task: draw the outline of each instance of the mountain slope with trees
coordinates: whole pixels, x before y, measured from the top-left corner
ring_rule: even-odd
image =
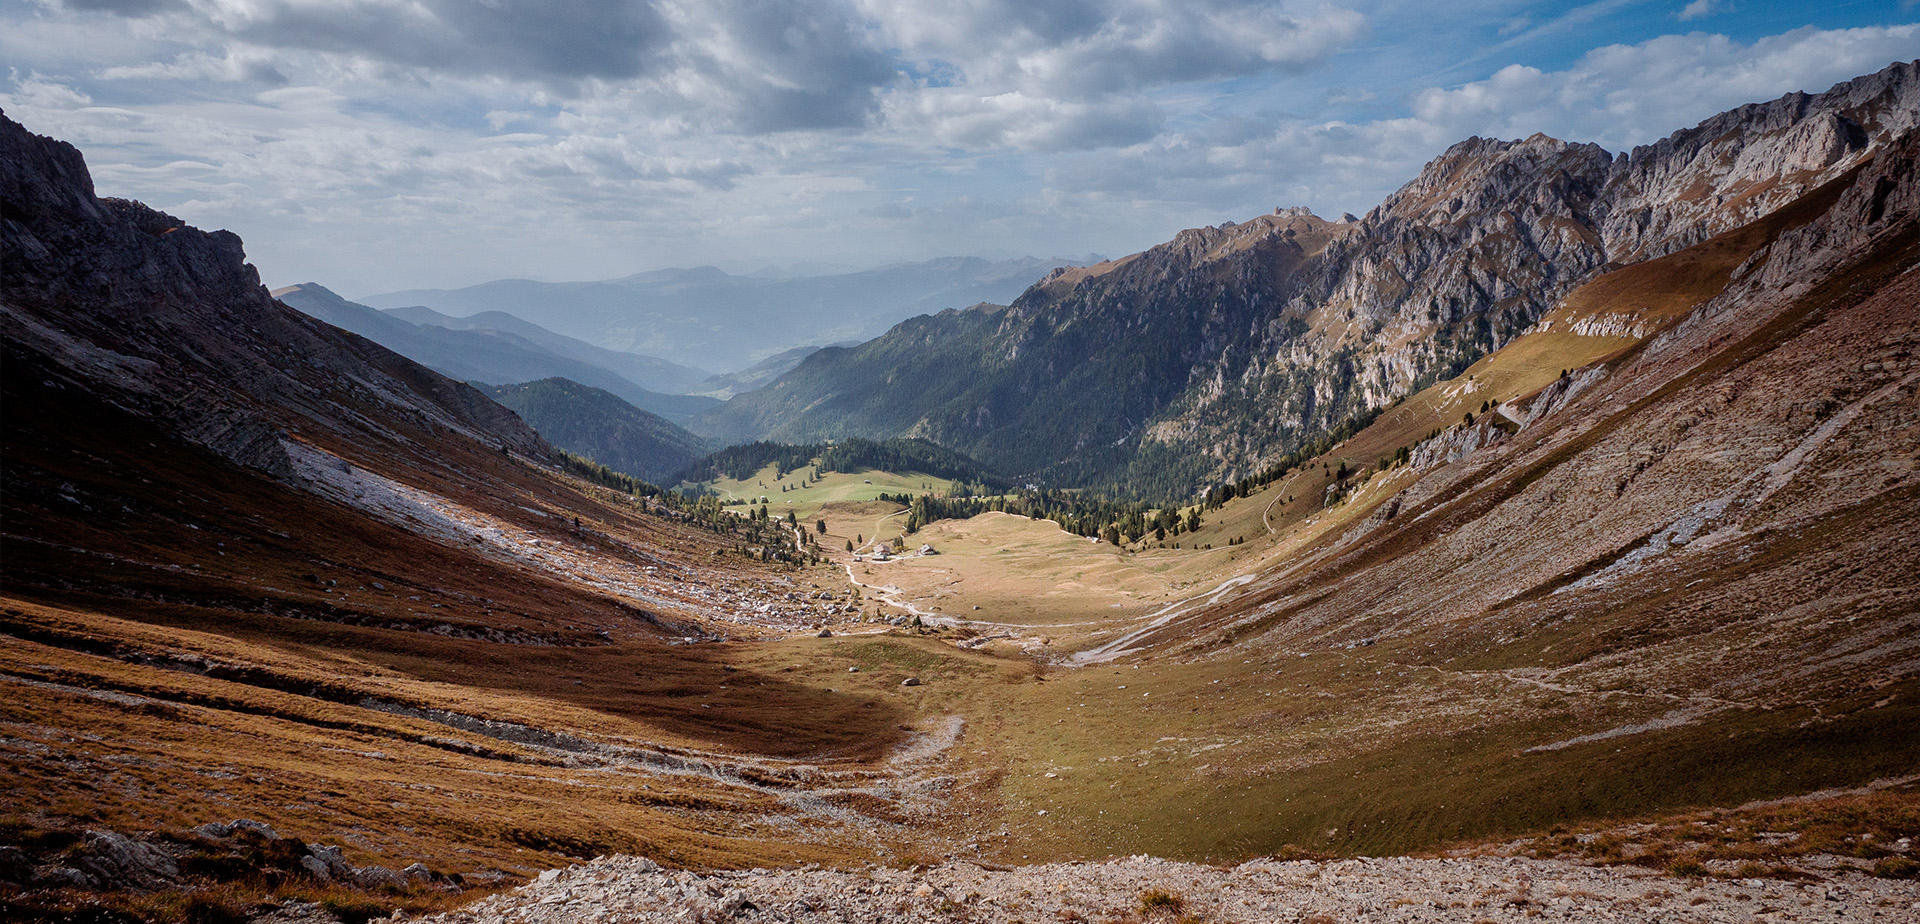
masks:
[[[669,483],[672,476],[711,450],[711,444],[657,415],[637,408],[611,392],[557,377],[518,384],[486,387],[489,396],[515,412],[552,444],[613,469],[656,484]]]
[[[1920,63],[1901,63],[1817,95],[1799,93],[1730,111],[1623,155],[1540,136],[1512,142],[1474,138],[1456,145],[1361,220],[1333,224],[1296,209],[1238,224],[1187,231],[1141,255],[1048,277],[1005,308],[987,306],[913,319],[852,350],[820,350],[767,388],[743,395],[690,423],[694,430],[725,439],[815,440],[840,436],[922,436],[959,449],[1014,477],[1060,485],[1105,486],[1153,497],[1186,498],[1210,484],[1243,478],[1341,425],[1359,421],[1509,343],[1579,284],[1616,268],[1672,252],[1765,215],[1857,165],[1920,120]]]

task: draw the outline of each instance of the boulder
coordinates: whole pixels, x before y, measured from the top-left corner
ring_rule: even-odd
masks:
[[[317,880],[324,882],[330,881],[332,877],[329,868],[325,862],[314,856],[308,855],[300,859],[299,864],[304,871]]]
[[[71,888],[86,889],[96,885],[85,872],[69,867],[49,867],[40,870],[34,875],[32,885],[41,888]]]
[[[385,888],[404,889],[407,884],[400,874],[383,866],[372,865],[358,868],[353,874],[353,882],[362,888],[369,889]]]
[[[90,830],[86,832],[86,845],[75,866],[95,883],[104,888],[132,888],[150,890],[177,883],[180,877],[178,865],[172,857],[155,846],[114,832]]]
[[[278,840],[282,838],[271,825],[250,819],[234,819],[227,826],[231,833],[250,832],[257,833],[270,840]]]
[[[318,878],[353,879],[355,868],[345,861],[342,855],[342,849],[338,846],[308,845],[309,858],[321,864],[327,875]],[[302,867],[309,867],[303,858]]]

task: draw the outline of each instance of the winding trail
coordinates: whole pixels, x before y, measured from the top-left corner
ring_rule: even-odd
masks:
[[[1302,470],[1289,477],[1285,483],[1281,485],[1276,494],[1263,511],[1263,525],[1267,533],[1271,535],[1278,534],[1271,522],[1271,513],[1274,507],[1284,498],[1288,496],[1287,492],[1294,481],[1306,472]]]
[[[1233,590],[1254,581],[1256,575],[1244,574],[1227,579],[1211,591],[1178,601],[1144,617],[1148,623],[1100,646],[1074,653],[1067,662],[1074,666],[1083,666],[1110,661],[1138,649],[1129,646],[1141,638],[1198,609],[1217,605]]]

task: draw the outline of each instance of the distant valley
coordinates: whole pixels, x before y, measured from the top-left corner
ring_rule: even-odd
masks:
[[[907,317],[983,302],[1007,302],[1042,276],[1060,266],[1096,262],[1098,258],[1022,258],[994,261],[971,257],[954,257],[833,275],[781,277],[731,275],[713,267],[659,270],[601,282],[547,283],[528,280],[502,280],[456,290],[413,290],[367,296],[359,301],[378,308],[427,307],[444,314],[463,317],[499,311],[604,348],[677,358],[684,363],[724,372],[738,371],[796,348],[870,339]]]

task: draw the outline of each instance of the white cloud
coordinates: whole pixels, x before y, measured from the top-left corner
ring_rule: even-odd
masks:
[[[1511,64],[1485,79],[1450,89],[1432,88],[1412,95],[1409,116],[1363,122],[1284,120],[1260,132],[1245,133],[1245,124],[1162,137],[1120,151],[1075,157],[1048,172],[1049,187],[1069,196],[1133,197],[1185,213],[1196,223],[1255,214],[1265,205],[1306,204],[1327,215],[1365,211],[1411,177],[1440,150],[1472,134],[1516,139],[1540,132],[1571,141],[1596,141],[1616,151],[1647,143],[1727,109],[1801,90],[1816,91],[1915,55],[1920,25],[1826,31],[1806,28],[1744,44],[1716,35],[1665,36],[1634,45],[1613,45],[1591,51],[1566,70],[1551,71]]]
[[[231,49],[223,55],[214,55],[198,51],[183,53],[166,62],[156,62],[108,67],[98,73],[105,80],[165,81],[208,81],[233,83],[244,82],[268,85],[285,85],[289,79],[273,65],[273,55],[263,51]]]
[[[1704,18],[1722,12],[1726,9],[1726,5],[1719,0],[1694,0],[1688,3],[1676,14],[1676,18],[1681,21],[1692,21]]]
[[[1357,11],[1332,6],[1233,0],[1126,0],[1110,3],[991,0],[958,4],[949,0],[862,0],[862,8],[886,40],[922,72],[990,94],[1017,91],[1028,95],[1084,99],[1183,82],[1220,79],[1316,67],[1366,33],[1366,18]]]
[[[1617,150],[1648,142],[1718,112],[1746,103],[1765,101],[1795,90],[1818,91],[1920,52],[1920,25],[1834,30],[1804,28],[1746,43],[1707,33],[1664,36],[1634,45],[1611,45],[1590,51],[1566,71],[1548,72],[1520,65],[1509,65],[1488,78],[1451,89],[1430,89],[1415,95],[1411,106],[1416,117],[1456,133],[1519,138],[1537,131],[1570,140],[1595,141]]]
[[[1749,43],[1699,33],[1591,50],[1564,68],[1512,65],[1459,85],[1408,92],[1406,75],[1458,64],[1455,47],[1377,47],[1419,4],[1369,0],[1366,14],[1315,2],[1216,0],[838,0],[785,6],[740,0],[564,0],[551,22],[534,15],[534,0],[456,4],[448,0],[154,0],[115,12],[41,3],[0,7],[0,58],[18,67],[0,86],[0,106],[31,129],[78,143],[96,170],[102,194],[140,197],[200,225],[239,230],[270,282],[318,280],[349,292],[474,282],[496,277],[607,278],[658,265],[811,260],[868,263],[983,250],[1126,252],[1164,239],[1179,227],[1247,217],[1276,205],[1308,204],[1325,214],[1366,210],[1448,145],[1471,133],[1518,137],[1537,131],[1620,148],[1657,137],[1732,105],[1825,86],[1915,54],[1915,27],[1793,32]],[[1543,13],[1500,2],[1455,4],[1450,28],[1494,41],[1576,41],[1580,24],[1618,9],[1617,0]],[[598,10],[615,10],[627,38],[608,44],[580,34]],[[1670,29],[1670,6],[1641,12]]]

